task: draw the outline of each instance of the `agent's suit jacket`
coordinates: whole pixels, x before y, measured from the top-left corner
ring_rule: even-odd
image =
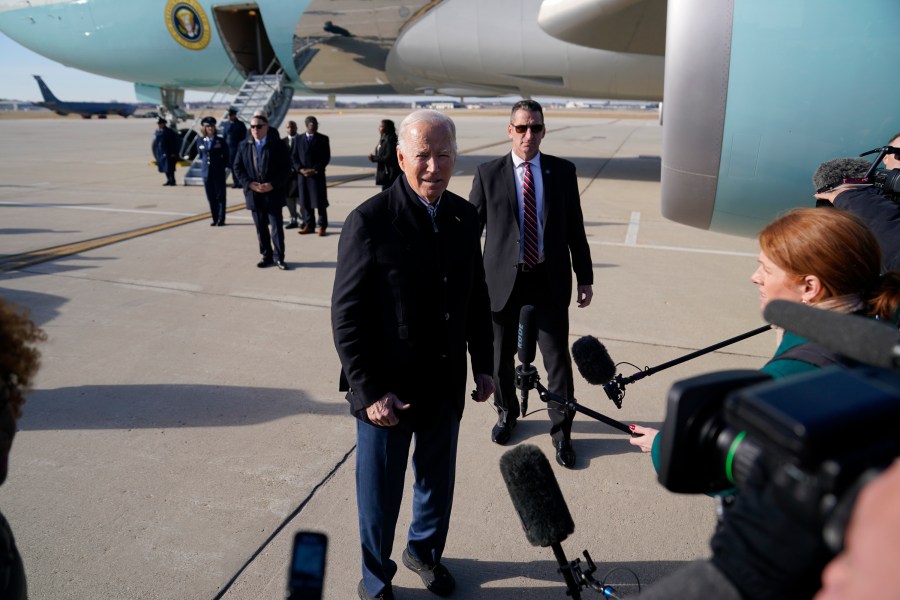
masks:
[[[297,179],[301,200],[306,195],[306,200],[313,209],[328,208],[325,168],[330,161],[330,144],[328,136],[316,132],[310,142],[307,138],[307,134],[303,132],[298,134],[291,156],[291,162],[294,170],[298,172]],[[299,174],[300,168],[312,168],[317,171],[316,175],[309,177]]]
[[[233,179],[244,188],[246,209],[255,210],[272,213],[280,213],[285,204],[286,185],[290,172],[290,161],[286,147],[275,131],[270,129],[261,157],[257,157],[254,138],[250,136],[238,146],[238,151],[233,166]],[[248,184],[255,181],[261,183],[270,183],[274,186],[272,192],[261,194],[251,191]]]
[[[446,191],[441,198],[436,219],[440,231],[436,234],[427,211],[401,175],[391,187],[358,206],[345,220],[340,237],[332,301],[332,325],[335,344],[350,391],[346,396],[356,417],[367,422],[366,408],[390,391],[413,407],[398,412],[402,425],[416,429],[433,423],[448,402],[461,418],[465,397],[468,348],[474,373],[492,372],[492,325],[480,249],[477,215],[473,207],[457,195]]]
[[[554,303],[566,308],[572,299],[572,272],[574,268],[578,285],[593,285],[593,275],[590,251],[586,238],[574,164],[569,161],[541,153],[540,157],[543,181],[544,199],[542,216],[544,252],[545,261]],[[515,176],[511,154],[478,166],[469,200],[477,208],[481,230],[487,229],[484,247],[484,263],[492,310],[499,313],[507,303],[515,283],[520,253],[520,231]]]

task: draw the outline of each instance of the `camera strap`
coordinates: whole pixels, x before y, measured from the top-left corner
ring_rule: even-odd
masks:
[[[836,353],[830,351],[819,345],[812,342],[806,342],[792,347],[771,359],[767,364],[783,360],[793,360],[803,362],[821,368],[834,365],[847,366],[852,366],[859,363]]]

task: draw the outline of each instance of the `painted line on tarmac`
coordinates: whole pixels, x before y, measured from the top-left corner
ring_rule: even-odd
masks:
[[[637,238],[639,229],[641,212],[633,211],[631,214],[629,224],[627,230],[624,244],[628,246],[633,246],[637,245]]]
[[[26,267],[117,243],[210,218],[210,213],[202,213],[188,216],[164,223],[109,235],[22,253],[0,258],[0,273],[21,269]],[[352,176],[329,183],[328,188],[373,176],[373,172]],[[184,213],[158,213],[154,211],[133,211],[129,209],[111,209],[120,212],[143,212],[147,214],[180,215]],[[227,214],[246,208],[242,205],[236,205],[226,209]],[[49,206],[47,205],[31,205],[23,203],[11,203],[3,202],[4,205],[30,206]],[[111,210],[92,207],[79,207],[86,210]],[[64,205],[48,205],[56,207],[64,207]],[[75,208],[70,205],[64,208]]]

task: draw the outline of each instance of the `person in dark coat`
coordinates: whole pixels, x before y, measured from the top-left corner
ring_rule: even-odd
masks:
[[[325,168],[330,161],[330,145],[328,136],[318,133],[318,120],[313,116],[309,116],[305,119],[306,133],[298,136],[298,143],[294,147],[292,154],[292,165],[298,174],[297,178],[300,198],[305,213],[303,226],[299,229],[298,234],[309,234],[316,230],[319,236],[324,236],[328,225],[327,216],[328,205]],[[318,219],[315,218],[318,210]]]
[[[198,141],[197,146],[202,166],[202,175],[207,199],[210,207],[211,219],[210,226],[224,226],[226,211],[226,169],[228,161],[228,150],[224,138],[216,134],[216,119],[208,115],[201,122],[203,136]]]
[[[34,344],[46,340],[46,334],[27,317],[26,313],[0,298],[0,486],[6,480],[11,449],[16,432],[16,424],[21,415],[26,393],[31,386],[40,364],[40,354]],[[24,565],[15,543],[13,533],[5,517],[0,513],[0,598],[7,600],[26,600],[28,596]]]
[[[243,121],[238,118],[238,110],[234,108],[230,108],[228,112],[228,119],[223,123],[222,130],[222,134],[225,139],[228,149],[228,165],[231,166],[236,158],[239,146],[247,137],[247,129]],[[232,172],[232,187],[237,188],[241,188],[240,184],[236,181]]]
[[[290,172],[290,158],[284,145],[275,130],[270,130],[266,114],[256,114],[251,119],[251,136],[240,144],[233,166],[234,177],[243,188],[245,195],[246,207],[251,213],[256,229],[261,257],[256,267],[263,268],[274,265],[283,270],[290,269],[285,262],[283,215],[287,182]]]
[[[506,155],[478,166],[469,199],[476,208],[485,233],[484,263],[493,314],[495,397],[498,420],[491,433],[492,441],[502,445],[509,441],[520,411],[514,380],[514,362],[517,346],[517,333],[521,308],[526,305],[534,306],[538,343],[547,373],[548,388],[552,393],[572,400],[574,392],[573,371],[568,347],[569,319],[568,311],[572,298],[573,271],[577,282],[577,306],[582,309],[591,303],[593,278],[591,253],[585,233],[575,166],[570,161],[540,153],[540,144],[546,132],[541,105],[533,100],[522,100],[513,105],[508,131],[513,147]],[[551,408],[549,412],[557,462],[567,468],[574,468],[576,455],[570,439],[574,412]]]
[[[368,156],[369,161],[377,163],[376,170],[375,183],[381,185],[383,190],[390,188],[395,180],[401,173],[397,158],[397,137],[394,122],[388,119],[381,121],[379,126],[380,140],[373,153]]]
[[[484,401],[492,394],[490,309],[481,256],[477,212],[466,200],[446,190],[456,158],[455,126],[448,116],[436,111],[418,111],[409,115],[400,126],[399,162],[405,174],[393,186],[362,203],[348,215],[341,232],[332,299],[332,324],[334,340],[349,391],[346,397],[357,420],[356,482],[363,575],[357,590],[360,599],[393,599],[391,581],[398,567],[390,557],[401,504],[407,463],[413,442],[412,463],[415,477],[412,520],[401,562],[420,576],[428,590],[442,597],[454,591],[455,581],[441,560],[448,532],[453,495],[458,434],[465,401],[468,349],[475,385],[473,400]]]
[[[166,182],[163,186],[176,186],[175,176],[174,175],[175,171],[181,144],[178,134],[172,129],[168,127],[165,119],[161,117],[157,121],[158,128],[155,133],[154,144],[154,153],[157,163],[158,171],[166,174]]]
[[[287,206],[290,216],[290,223],[284,229],[294,229],[299,227],[303,212],[302,205],[299,199],[299,191],[297,179],[297,173],[292,164],[290,174],[287,191]],[[290,155],[292,155],[294,147],[298,140],[297,135],[298,130],[297,123],[292,120],[287,123],[287,135],[283,139]]]

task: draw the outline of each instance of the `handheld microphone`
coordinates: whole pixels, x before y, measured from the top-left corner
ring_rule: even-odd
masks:
[[[528,404],[528,391],[531,386],[531,380],[536,374],[536,369],[530,364],[534,361],[536,350],[536,334],[534,320],[534,306],[526,305],[521,308],[517,336],[518,359],[521,364],[516,369],[516,386],[520,389],[521,397],[521,415],[526,417]]]
[[[785,329],[822,346],[829,350],[866,364],[889,369],[900,370],[900,332],[889,324],[857,315],[844,314],[783,300],[773,300],[766,305],[763,315],[766,320]]]
[[[576,582],[570,565],[560,545],[574,530],[574,523],[548,460],[536,446],[525,444],[508,451],[500,458],[500,471],[529,542],[533,546],[552,547],[570,595],[576,599],[580,599],[580,587]]]

